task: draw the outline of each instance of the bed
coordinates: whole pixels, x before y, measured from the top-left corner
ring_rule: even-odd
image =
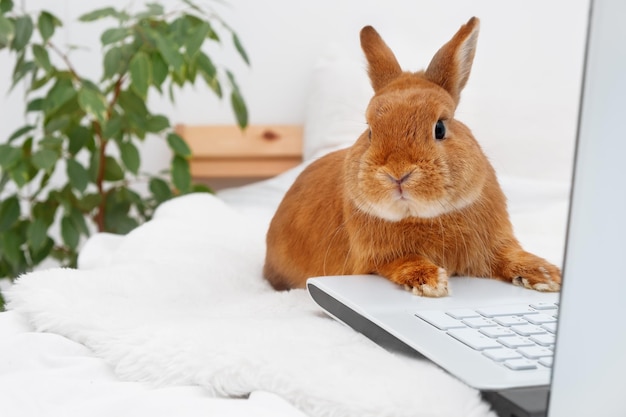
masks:
[[[317,67],[303,135],[303,161],[287,171],[269,179],[244,186],[222,190],[215,195],[193,194],[170,200],[158,209],[153,219],[125,236],[95,234],[82,247],[78,269],[45,269],[26,274],[4,292],[10,309],[0,314],[0,400],[3,416],[190,416],[211,415],[227,417],[416,416],[494,417],[477,390],[471,389],[427,361],[385,350],[361,335],[325,316],[304,291],[274,292],[262,278],[265,230],[284,192],[307,163],[332,150],[349,145],[364,128],[362,113],[371,93],[360,62],[343,60],[340,52],[321,60]],[[525,248],[561,265],[570,182],[550,175],[556,169],[571,170],[566,156],[560,166],[528,166],[529,175],[500,175],[500,181],[509,200],[509,210],[518,236]],[[497,168],[519,157],[487,146]],[[489,120],[475,121],[469,126],[484,126]],[[538,152],[541,145],[529,141],[530,148]],[[563,134],[558,140],[574,140]]]

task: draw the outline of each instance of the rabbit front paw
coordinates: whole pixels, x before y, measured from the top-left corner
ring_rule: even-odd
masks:
[[[560,274],[559,272],[557,281],[556,276],[549,272],[547,268],[543,266],[539,266],[537,269],[537,273],[533,274],[527,274],[527,276],[517,276],[512,279],[513,285],[521,286],[526,288],[544,292],[559,292],[561,287]]]
[[[513,284],[519,286],[543,292],[555,292],[560,291],[561,285],[561,274],[560,269],[545,260],[527,252],[524,252],[510,259],[503,271],[502,277]]]
[[[448,283],[448,276],[446,270],[442,268],[437,268],[437,275],[436,280],[431,276],[425,283],[423,278],[413,279],[404,285],[405,289],[416,295],[430,297],[443,297],[450,294]]]
[[[378,268],[377,273],[402,286],[416,295],[430,297],[441,297],[449,295],[448,274],[446,270],[434,264],[428,260],[420,256],[415,255],[400,259],[395,260]]]

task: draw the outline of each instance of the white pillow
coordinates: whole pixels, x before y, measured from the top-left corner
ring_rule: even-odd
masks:
[[[476,59],[472,76],[462,94],[456,117],[471,129],[499,174],[529,179],[566,181],[570,180],[577,111],[576,89],[570,81],[564,80],[560,84],[548,86],[543,83],[521,83],[518,76],[511,76],[510,80],[494,83],[493,79],[498,73],[484,56]],[[367,74],[365,57],[359,47],[333,43],[319,60],[314,68],[305,116],[304,128],[303,159],[309,161],[333,150],[350,146],[366,128],[365,111],[373,92]],[[417,52],[403,45],[394,46],[399,62],[403,69],[413,71],[426,68],[430,57],[423,57],[421,65],[415,64]],[[549,87],[553,90],[546,94]],[[568,90],[565,85],[572,87]]]
[[[366,128],[365,111],[370,99],[374,94],[368,78],[364,58],[359,59],[338,44],[333,44],[328,49],[328,53],[321,57],[315,66],[306,111],[303,138],[303,159],[307,161],[321,156],[333,150],[351,145]]]

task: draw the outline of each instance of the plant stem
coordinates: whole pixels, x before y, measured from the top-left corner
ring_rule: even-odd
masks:
[[[47,45],[54,51],[59,55],[66,65],[68,69],[68,70],[76,80],[80,80],[80,78],[75,70],[72,65],[67,54],[63,53],[55,44],[48,40]]]
[[[103,185],[106,160],[106,149],[107,141],[102,134],[102,128],[98,122],[94,121],[93,124],[94,130],[100,143],[98,159],[99,159],[98,167],[98,171],[96,179],[96,184],[98,191],[98,193],[101,197],[101,201],[96,214],[95,213],[94,220],[98,228],[98,232],[104,232],[105,230],[104,218],[106,203],[106,194]]]
[[[108,139],[103,136],[102,131],[102,127],[96,120],[93,123],[95,133],[100,143],[99,154],[99,162],[96,183],[98,193],[101,197],[101,201],[94,219],[99,232],[105,232],[105,224],[104,220],[105,216],[106,202],[107,194],[105,191],[103,186],[106,163],[106,147],[108,143]],[[119,97],[122,87],[124,79],[124,75],[120,75],[114,86],[113,96],[107,110],[107,115],[106,120],[110,120],[113,113],[113,109]]]

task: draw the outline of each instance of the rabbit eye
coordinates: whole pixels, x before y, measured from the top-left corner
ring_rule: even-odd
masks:
[[[443,120],[438,120],[434,128],[434,133],[435,139],[439,140],[443,140],[445,138],[446,132],[446,128],[444,123]]]

